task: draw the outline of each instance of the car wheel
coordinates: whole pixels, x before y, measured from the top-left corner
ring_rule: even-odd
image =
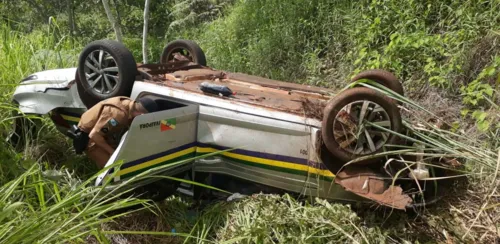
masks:
[[[129,96],[136,78],[137,73],[137,65],[131,52],[122,44],[118,42],[110,40],[99,40],[88,44],[83,50],[79,58],[77,80],[78,91],[82,101],[88,108],[105,99],[117,96]]]
[[[162,179],[136,188],[131,191],[130,194],[124,194],[123,197],[129,197],[133,196],[138,198],[156,201],[160,201],[170,196],[175,194],[181,182],[179,181],[166,179]],[[176,177],[178,176],[173,176]]]
[[[378,69],[374,69],[372,70],[367,70],[360,73],[351,79],[352,82],[357,81],[362,79],[366,79],[374,81],[388,88],[402,96],[404,96],[404,91],[403,87],[401,83],[395,75],[390,72],[383,70]]]
[[[401,132],[402,126],[401,116],[398,108],[394,101],[376,90],[364,87],[355,87],[347,90],[334,97],[328,104],[324,111],[324,117],[322,123],[322,137],[325,145],[334,156],[344,162],[347,162],[353,159],[378,153],[384,150],[385,144],[396,144],[398,138],[393,134],[376,127],[371,124],[372,123],[389,130],[396,132]],[[378,158],[365,160],[361,163],[371,163],[378,160]]]
[[[206,59],[205,55],[203,51],[198,44],[192,41],[188,40],[176,40],[167,44],[162,53],[161,58],[161,63],[166,63],[174,61],[190,60],[190,61],[206,67]]]
[[[11,122],[11,127],[6,137],[6,141],[13,147],[17,149],[23,148],[26,143],[30,140],[36,139],[38,130],[41,126],[41,119],[34,117],[28,117],[26,114],[26,117],[15,112],[13,118]]]

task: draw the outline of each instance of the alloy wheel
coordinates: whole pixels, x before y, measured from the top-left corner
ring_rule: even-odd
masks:
[[[392,128],[390,117],[383,107],[374,102],[366,100],[358,100],[350,103],[343,107],[336,116],[333,123],[333,128],[334,137],[342,149],[352,154],[360,156],[376,152],[385,145],[389,137],[390,133],[374,126],[372,124],[391,130]]]
[[[109,94],[114,91],[117,87],[119,82],[119,69],[116,61],[111,54],[104,50],[101,49],[93,51],[86,57],[85,61],[84,72],[88,83],[93,90],[100,94]]]

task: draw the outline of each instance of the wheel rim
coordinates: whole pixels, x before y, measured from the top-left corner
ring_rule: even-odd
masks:
[[[118,65],[114,58],[105,50],[100,49],[91,52],[86,58],[85,61],[84,71],[86,78],[87,82],[92,90],[100,94],[108,94],[114,91],[118,87],[119,79],[119,70]]]
[[[182,56],[186,58],[193,63],[194,59],[190,51],[184,48],[176,48],[172,50],[171,50],[167,57],[167,62],[174,61],[180,61],[183,59],[179,59],[177,56],[176,58],[176,54]]]
[[[375,152],[384,146],[390,135],[390,133],[374,126],[372,124],[391,130],[392,126],[390,118],[386,110],[381,106],[373,101],[363,100],[352,102],[343,107],[337,114],[333,123],[333,132],[335,140],[343,150],[355,155],[366,155]]]

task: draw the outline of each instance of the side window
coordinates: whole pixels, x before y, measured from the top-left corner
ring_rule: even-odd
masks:
[[[159,107],[159,111],[163,111],[168,110],[180,108],[188,106],[188,105],[181,102],[175,101],[172,99],[166,98],[161,96],[150,94],[146,94],[144,95],[139,95],[139,99],[141,97],[146,97],[155,100]]]
[[[158,99],[155,99],[156,103],[158,104],[159,108],[160,111],[174,109],[184,107],[188,105],[182,104],[164,99],[160,98],[156,98]]]

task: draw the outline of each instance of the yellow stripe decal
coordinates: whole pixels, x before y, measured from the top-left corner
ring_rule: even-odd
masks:
[[[331,177],[336,176],[328,170],[324,170],[311,167],[307,165],[303,165],[299,164],[267,159],[250,156],[228,152],[223,152],[222,155],[233,158],[237,159],[251,162],[255,163],[284,168],[302,171],[316,174]],[[197,150],[198,153],[207,153],[218,152],[219,150],[212,148],[206,148],[198,147]]]
[[[75,122],[79,122],[80,120],[80,118],[67,115],[65,115],[61,114],[61,117],[66,120]]]
[[[315,168],[310,166],[287,162],[256,157],[228,152],[224,152],[220,154],[228,157],[246,161],[255,163],[265,165],[301,171],[324,176],[329,177],[336,177],[333,173],[328,170]],[[208,153],[217,152],[221,151],[214,148],[202,147],[193,147],[177,152],[142,163],[119,171],[115,176],[120,176],[152,166],[159,164],[163,162],[195,152],[200,153]]]
[[[116,175],[119,176],[133,172],[139,170],[158,164],[178,157],[185,155],[189,153],[192,153],[196,151],[196,147],[192,147],[187,149],[177,152],[161,157],[148,161],[145,162],[119,171]]]

